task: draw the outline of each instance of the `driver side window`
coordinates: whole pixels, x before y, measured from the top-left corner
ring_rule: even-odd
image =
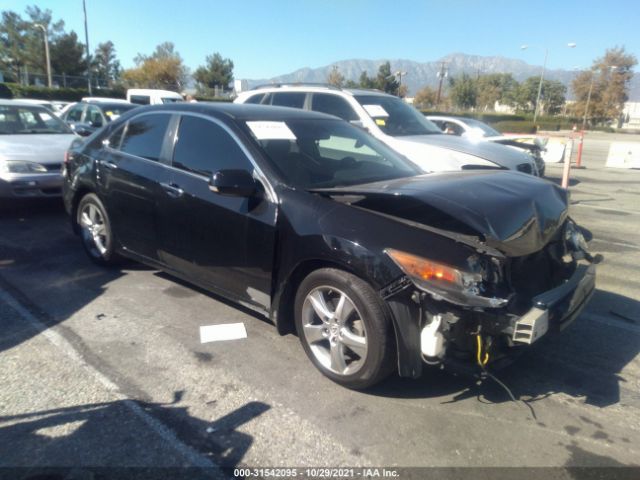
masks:
[[[184,115],[181,120],[173,157],[173,167],[208,177],[219,170],[230,169],[241,169],[252,172],[253,166],[232,136],[222,127],[206,119]]]

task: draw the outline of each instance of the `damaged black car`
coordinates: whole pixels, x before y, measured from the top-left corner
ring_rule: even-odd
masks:
[[[464,366],[481,370],[506,360],[528,345],[569,325],[586,305],[595,288],[595,265],[582,232],[569,216],[567,192],[550,182],[521,173],[490,169],[420,175],[413,164],[358,128],[328,115],[284,108],[248,105],[174,104],[133,110],[69,151],[65,164],[64,200],[74,228],[90,258],[102,265],[115,264],[124,257],[148,264],[268,316],[282,333],[296,332],[308,357],[324,375],[350,388],[365,388],[378,382],[395,370],[402,376],[418,377],[425,365]]]

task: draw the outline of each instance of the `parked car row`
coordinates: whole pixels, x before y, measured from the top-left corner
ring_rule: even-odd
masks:
[[[527,135],[513,134],[505,135],[496,130],[492,127],[478,120],[470,118],[450,116],[441,116],[427,115],[427,118],[439,127],[446,134],[464,137],[472,141],[485,141],[492,142],[507,146],[526,152],[532,157],[534,164],[539,176],[544,176],[545,168],[545,161],[543,157],[545,150],[546,141],[534,135]]]
[[[401,376],[418,377],[427,363],[480,371],[492,368],[553,331],[560,331],[574,320],[594,293],[596,258],[589,253],[582,231],[569,216],[567,192],[554,184],[492,160],[464,152],[464,146],[443,151],[446,139],[465,141],[442,135],[431,122],[385,95],[363,91],[270,89],[249,92],[236,104],[175,104],[144,107],[127,111],[87,139],[74,141],[64,165],[64,204],[88,257],[100,265],[112,265],[124,257],[153,266],[261,313],[274,322],[281,333],[296,331],[308,358],[324,375],[349,388],[367,388],[396,370]],[[335,110],[341,108],[348,121],[311,110]],[[484,146],[502,148],[515,158],[528,155],[485,141]],[[422,138],[443,138],[433,145]],[[424,145],[424,158],[415,153]]]
[[[508,169],[536,175],[538,171],[530,155],[497,144],[472,142],[466,139],[444,135],[440,128],[415,109],[399,98],[378,91],[351,89],[319,85],[268,85],[241,94],[236,98],[235,103],[245,103],[291,107],[331,114],[360,127],[406,157],[426,172],[477,169]]]

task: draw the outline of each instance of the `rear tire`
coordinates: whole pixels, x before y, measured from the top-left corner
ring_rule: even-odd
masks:
[[[76,212],[76,221],[79,228],[83,246],[90,259],[97,264],[103,266],[114,266],[123,259],[116,253],[115,248],[116,243],[113,234],[108,214],[103,204],[97,195],[90,193],[84,196],[79,203]]]
[[[345,271],[331,268],[325,268],[314,271],[303,280],[298,289],[295,301],[295,322],[300,341],[308,357],[323,374],[335,382],[352,389],[363,389],[378,383],[389,375],[395,367],[395,338],[392,326],[382,300],[374,289],[362,279]]]

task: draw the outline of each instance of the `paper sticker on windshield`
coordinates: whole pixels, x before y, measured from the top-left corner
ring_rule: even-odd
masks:
[[[379,105],[363,105],[363,107],[368,114],[372,117],[388,117],[389,115],[383,107]]]
[[[375,121],[376,125],[380,126],[384,126],[386,125],[386,121],[384,119],[380,118],[376,118]]]
[[[296,137],[286,124],[285,122],[269,121],[247,121],[247,125],[258,140],[296,140]]]

